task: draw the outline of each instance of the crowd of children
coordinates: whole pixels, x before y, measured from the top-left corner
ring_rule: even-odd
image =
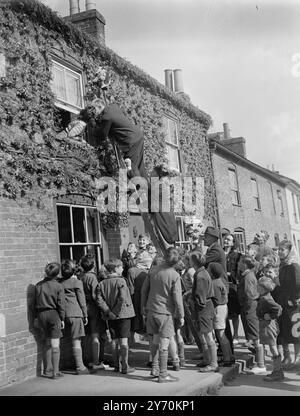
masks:
[[[205,255],[197,246],[187,253],[172,247],[168,249],[164,257],[158,255],[148,236],[140,234],[137,247],[131,242],[121,259],[110,259],[96,274],[94,258],[89,255],[84,256],[77,266],[73,260],[64,260],[61,264],[51,263],[46,266],[44,279],[36,285],[34,308],[35,326],[40,328],[44,336],[44,376],[55,379],[64,376],[59,368],[60,354],[60,337],[69,337],[72,341],[72,349],[77,374],[88,374],[92,371],[106,369],[104,353],[106,342],[110,342],[114,371],[129,375],[136,370],[128,364],[128,355],[135,333],[146,336],[149,342],[149,365],[151,369],[151,376],[161,382],[179,380],[166,371],[169,363],[176,372],[185,365],[185,344],[194,343],[193,332],[185,317],[186,306],[193,317],[203,356],[202,361],[197,364],[200,372],[215,372],[221,366],[230,366],[235,362],[234,347],[238,341],[239,315],[242,323],[248,347],[256,356],[256,366],[250,371],[256,375],[266,372],[264,358],[267,344],[273,357],[273,371],[265,377],[266,381],[280,381],[284,379],[283,369],[298,365],[300,361],[299,331],[295,330],[293,314],[300,310],[300,266],[293,255],[292,244],[286,240],[280,243],[278,254],[267,246],[259,232],[254,243],[248,246],[246,254],[241,254],[235,246],[234,235],[230,234],[223,236],[224,250],[219,243],[219,231],[213,227],[207,227],[204,236],[204,244],[208,247]],[[83,363],[82,338],[89,334],[92,362]],[[292,363],[289,346],[294,343],[295,357]],[[279,345],[283,347],[283,363]],[[231,334],[230,321],[232,321],[233,338]]]

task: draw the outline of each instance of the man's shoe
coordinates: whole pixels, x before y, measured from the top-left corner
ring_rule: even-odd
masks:
[[[207,366],[209,364],[205,361],[203,360],[199,362],[196,366],[202,368]]]
[[[164,377],[159,375],[158,378],[158,382],[161,383],[174,382],[179,381],[179,378],[177,377],[175,377],[169,374],[166,374],[168,375]]]
[[[129,374],[134,372],[135,370],[135,368],[131,367],[126,368],[128,369],[122,369],[121,373],[124,374]]]

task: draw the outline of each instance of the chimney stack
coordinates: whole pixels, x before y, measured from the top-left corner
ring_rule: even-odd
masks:
[[[230,131],[228,123],[223,123],[224,136],[224,140],[230,139],[231,138]]]
[[[96,2],[91,0],[85,0],[86,10],[80,13],[79,6],[79,0],[69,0],[70,4],[70,16],[66,16],[64,19],[68,22],[72,23],[84,32],[92,37],[100,43],[105,43],[105,20],[103,16],[96,10]]]
[[[174,77],[174,91],[178,93],[182,92],[182,93],[184,92],[183,87],[183,83],[182,70],[180,69],[176,69],[173,71]]]
[[[72,16],[72,15],[80,12],[79,1],[80,0],[70,0],[69,4],[70,6],[70,16]]]
[[[91,0],[86,0],[86,11],[94,9],[96,9],[96,2]]]
[[[170,69],[167,69],[163,72],[165,72],[165,86],[169,88],[169,89],[173,91],[173,76],[172,72],[174,72]]]

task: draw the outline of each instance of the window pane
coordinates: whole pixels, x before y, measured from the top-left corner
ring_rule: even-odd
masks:
[[[61,243],[65,243],[72,242],[71,224],[70,217],[70,208],[67,206],[59,206],[58,204],[57,209],[58,222],[59,234],[59,242]]]
[[[236,191],[232,191],[231,193],[232,199],[232,203],[238,205],[239,203],[238,196],[238,192]]]
[[[82,208],[72,208],[73,218],[74,241],[75,243],[82,242],[80,243],[86,242],[85,222],[84,213],[84,209]]]
[[[64,79],[64,73],[63,68],[58,66],[54,63],[53,62],[52,71],[52,79],[51,84],[53,92],[57,99],[59,99],[65,101],[66,99],[66,91]]]
[[[177,241],[185,241],[184,236],[183,226],[182,219],[180,217],[176,217],[177,228],[178,234],[178,238],[179,240]]]
[[[66,70],[66,98],[69,103],[76,106],[81,107],[82,105],[81,95],[80,84],[80,79],[79,75],[76,75]]]
[[[229,169],[228,172],[229,172],[229,176],[230,186],[232,190],[236,190],[238,189],[237,182],[236,174],[235,170],[231,169]]]
[[[73,258],[71,258],[77,262],[86,254],[85,251],[85,246],[73,246],[72,249],[73,254]]]
[[[252,193],[252,194],[254,197],[258,197],[257,183],[255,179],[251,179]]]
[[[95,260],[96,268],[96,270],[100,270],[99,269],[101,265],[101,259],[99,258],[100,252],[100,247],[95,245],[88,245],[87,248],[87,254],[89,254],[93,256]]]
[[[171,143],[177,146],[178,144],[177,132],[177,128],[176,123],[172,120],[168,119],[169,129],[169,136],[167,140]]]
[[[171,169],[175,169],[179,171],[179,160],[178,149],[172,147],[167,145],[168,154],[169,166]]]
[[[69,259],[71,259],[71,257],[70,246],[60,246],[60,257],[61,261]]]
[[[88,208],[86,211],[87,217],[88,240],[90,242],[100,242],[100,231],[99,226],[98,213],[96,209],[92,209]]]

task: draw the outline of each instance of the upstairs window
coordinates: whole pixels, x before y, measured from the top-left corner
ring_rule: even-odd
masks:
[[[179,146],[178,127],[176,121],[168,117],[164,117],[164,123],[166,136],[165,140],[166,144],[168,162],[169,164],[169,168],[176,170],[179,172],[181,171],[180,160]]]
[[[261,208],[260,200],[259,196],[257,180],[255,178],[251,178],[251,187],[252,195],[254,199],[255,203],[255,209],[260,210]]]
[[[280,202],[281,211],[280,214],[282,216],[284,216],[284,210],[283,201],[281,189],[280,191],[278,188],[277,192],[277,196]]]
[[[237,173],[235,167],[233,167],[228,169],[229,178],[229,182],[231,191],[231,196],[232,204],[236,205],[240,205],[241,203],[239,190],[238,185]]]
[[[296,198],[295,194],[292,193],[292,197],[293,209],[293,218],[295,223],[298,223],[298,218],[296,204]],[[296,244],[295,245],[296,247]]]
[[[81,73],[77,72],[58,62],[54,60],[52,62],[52,79],[51,84],[52,90],[55,96],[56,100],[55,104],[59,107],[65,110],[73,113],[78,114],[83,107],[84,104],[83,99],[83,92],[82,77]]]
[[[271,197],[273,206],[273,210],[274,214],[276,214],[276,210],[274,198],[273,190],[271,182],[268,182],[269,184]]]

